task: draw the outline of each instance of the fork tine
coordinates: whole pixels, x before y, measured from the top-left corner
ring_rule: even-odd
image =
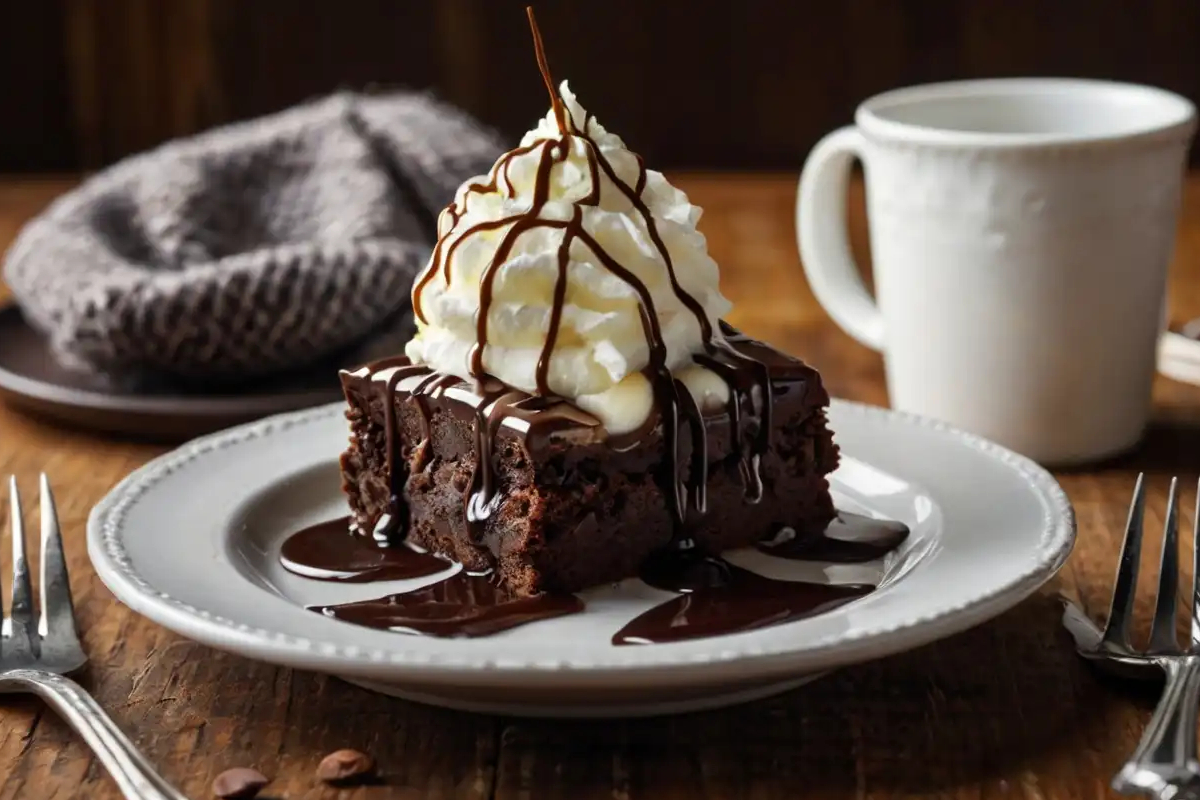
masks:
[[[13,561],[13,580],[11,602],[9,612],[9,636],[4,643],[11,649],[13,657],[32,657],[33,611],[30,578],[25,550],[24,527],[19,492],[15,476],[11,476],[10,481],[11,530]]]
[[[1172,478],[1169,494],[1164,530],[1158,591],[1148,652],[1165,654],[1179,652],[1176,632],[1178,592],[1178,493],[1177,478]]]
[[[1193,520],[1193,572],[1191,594],[1191,650],[1196,651],[1200,646],[1200,482],[1198,482],[1195,513]]]
[[[78,641],[72,598],[55,501],[47,476],[43,473],[40,478],[41,539],[42,549],[40,581],[41,614],[38,629],[42,636],[54,641],[68,639]]]
[[[1101,643],[1126,648],[1130,647],[1130,632],[1137,581],[1142,536],[1145,493],[1145,474],[1139,473],[1131,504],[1113,592],[1111,607]]]

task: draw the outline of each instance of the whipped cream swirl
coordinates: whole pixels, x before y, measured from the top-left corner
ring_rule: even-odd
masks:
[[[682,381],[702,407],[714,407],[728,400],[728,387],[691,359],[705,350],[706,335],[719,339],[718,319],[732,307],[719,290],[719,270],[696,226],[702,212],[658,172],[644,168],[640,158],[582,108],[564,80],[560,90],[564,115],[569,116],[568,135],[562,135],[553,109],[483,176],[466,182],[439,218],[439,245],[412,292],[419,332],[406,346],[406,355],[415,363],[469,380],[482,371],[525,393],[559,395],[598,417],[612,434],[633,430],[648,418],[654,401],[650,383],[641,373],[652,361],[650,321],[643,319],[642,306],[655,317],[665,351],[665,366]],[[629,192],[638,197],[651,219],[630,199]]]

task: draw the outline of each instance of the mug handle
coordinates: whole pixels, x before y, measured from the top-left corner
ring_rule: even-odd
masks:
[[[799,180],[796,213],[796,228],[802,263],[814,295],[838,325],[861,343],[876,350],[883,349],[884,322],[876,302],[864,285],[850,251],[845,214],[847,191],[853,162],[864,157],[864,138],[853,125],[835,131],[822,138],[809,154]]]

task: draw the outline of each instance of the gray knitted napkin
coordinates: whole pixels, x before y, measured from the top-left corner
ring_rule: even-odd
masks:
[[[465,178],[486,172],[503,148],[497,136],[461,111],[418,93],[368,95],[340,93],[278,114],[209,131],[127,159],[92,177],[27,225],[7,253],[3,273],[27,319],[47,335],[60,359],[70,366],[115,376],[145,374],[190,380],[239,380],[302,367],[348,352],[364,356],[371,350],[398,349],[411,330],[410,284],[428,256],[436,235],[436,217]]]

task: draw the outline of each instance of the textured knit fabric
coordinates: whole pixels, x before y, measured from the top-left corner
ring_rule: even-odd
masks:
[[[47,334],[63,363],[103,374],[145,374],[192,379],[238,380],[304,366],[338,354],[379,350],[379,335],[397,350],[411,330],[410,287],[434,244],[437,215],[464,179],[486,172],[503,148],[497,136],[460,111],[419,93],[365,95],[342,93],[271,116],[216,129],[125,160],[91,178],[26,226],[7,254],[3,274],[28,320]]]

